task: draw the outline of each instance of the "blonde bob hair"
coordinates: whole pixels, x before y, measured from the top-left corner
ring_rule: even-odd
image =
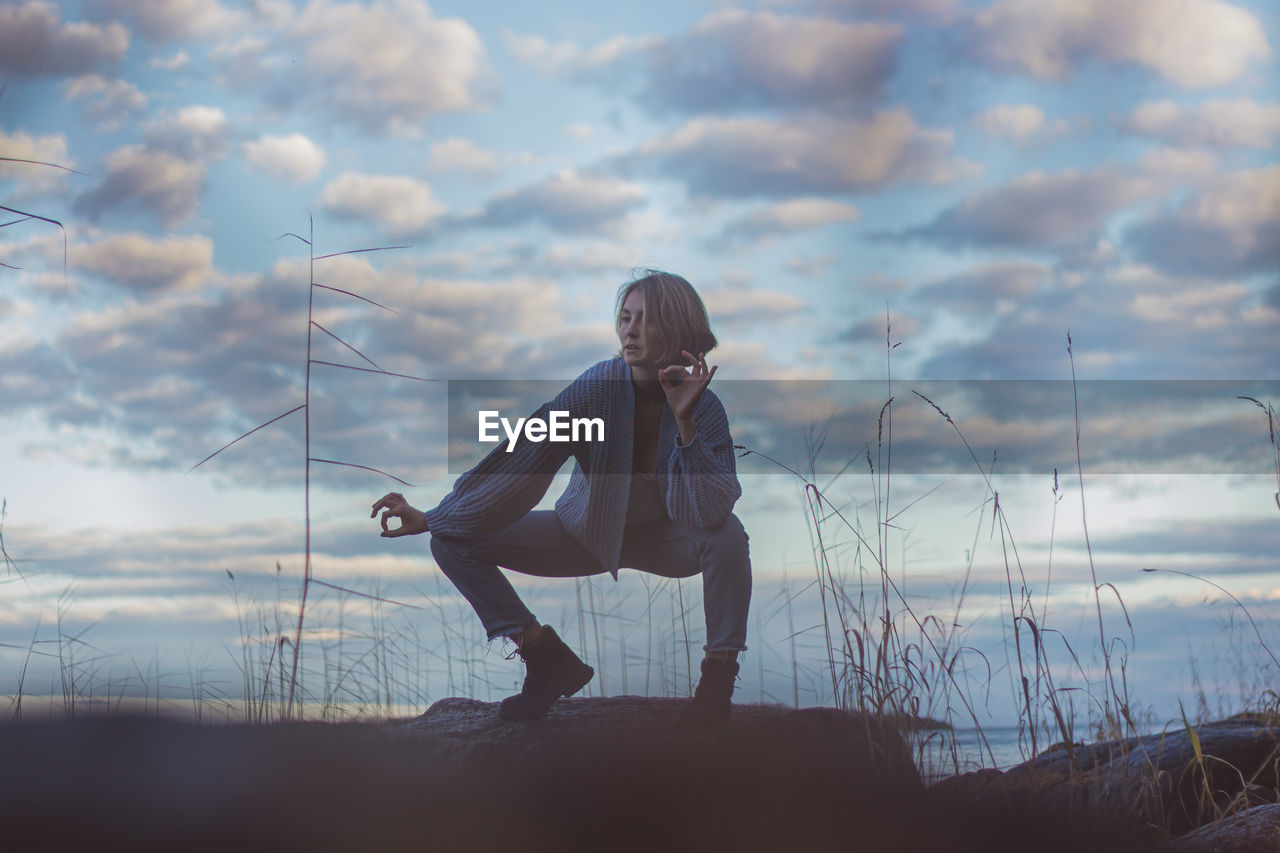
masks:
[[[655,350],[661,354],[657,363],[663,366],[688,363],[680,351],[685,350],[695,355],[709,352],[717,346],[717,340],[711,330],[707,313],[701,298],[687,280],[677,275],[654,269],[645,269],[638,272],[639,276],[621,287],[617,296],[615,312],[615,328],[621,326],[622,305],[634,290],[640,292],[643,305],[645,334],[655,343]]]

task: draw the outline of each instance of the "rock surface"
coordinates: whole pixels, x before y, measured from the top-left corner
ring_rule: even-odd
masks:
[[[545,721],[512,725],[498,719],[496,705],[464,699],[444,699],[400,730],[444,768],[480,768],[511,775],[525,787],[529,809],[519,821],[535,838],[556,840],[549,849],[571,849],[579,839],[589,848],[652,850],[821,850],[862,840],[868,849],[892,849],[903,828],[887,818],[924,791],[904,740],[878,720],[824,708],[795,710],[780,706],[736,705],[729,728],[691,733],[672,729],[684,700],[629,697],[560,700]]]
[[[623,698],[562,700],[545,721],[513,725],[498,721],[496,704],[442,699],[416,720],[380,725],[291,724],[256,727],[204,727],[152,718],[109,717],[63,722],[0,725],[0,809],[5,849],[20,850],[480,850],[914,850],[915,826],[901,818],[924,792],[903,742],[876,721],[836,711],[740,705],[729,728],[700,734],[670,731],[680,700]]]
[[[544,722],[509,724],[498,720],[496,703],[443,699],[418,718],[385,724],[303,724],[207,727],[152,718],[104,717],[73,721],[0,725],[0,819],[4,850],[269,850],[612,851],[829,850],[957,853],[1020,850],[1102,853],[1163,848],[1175,826],[1177,852],[1277,850],[1280,816],[1276,793],[1277,731],[1268,721],[1239,720],[1197,728],[1205,761],[1196,761],[1185,730],[1129,741],[1055,750],[1006,773],[990,770],[954,777],[924,789],[903,739],[883,720],[831,710],[736,704],[730,727],[696,734],[671,730],[684,700],[619,697],[561,700]]]
[[[920,791],[923,786],[909,750],[899,734],[877,719],[828,708],[793,709],[778,705],[735,705],[731,725],[724,729],[687,733],[674,730],[676,719],[687,700],[624,696],[561,699],[544,721],[510,724],[498,718],[495,704],[462,698],[447,698],[434,703],[423,715],[398,727],[401,735],[416,736],[437,760],[485,760],[538,763],[559,760],[567,756],[596,760],[612,755],[668,753],[667,760],[717,756],[728,763],[760,762],[765,770],[796,762],[814,770],[826,764],[837,768],[848,783],[891,781],[909,790]]]
[[[945,779],[931,787],[930,796],[959,800],[984,810],[1031,811],[1069,821],[1087,821],[1125,834],[1156,840],[1178,837],[1174,849],[1184,852],[1280,850],[1274,840],[1255,848],[1253,835],[1273,840],[1278,815],[1269,809],[1280,797],[1277,769],[1280,764],[1280,729],[1273,721],[1248,716],[1193,727],[1201,755],[1183,724],[1144,737],[1085,745],[1060,746],[1005,772],[984,770]]]
[[[1208,824],[1175,839],[1169,849],[1175,853],[1272,853],[1280,849],[1280,804],[1272,803],[1255,807],[1223,819]]]

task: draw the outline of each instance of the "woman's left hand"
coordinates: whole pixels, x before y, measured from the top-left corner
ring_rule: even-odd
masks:
[[[698,400],[713,376],[718,366],[713,366],[708,370],[704,353],[697,357],[686,351],[681,351],[690,363],[691,367],[688,373],[682,365],[674,364],[662,369],[658,374],[659,381],[668,402],[677,421],[691,420]]]

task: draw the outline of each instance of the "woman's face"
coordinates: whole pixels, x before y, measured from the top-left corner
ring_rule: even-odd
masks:
[[[621,308],[617,330],[625,362],[629,365],[647,365],[653,363],[653,359],[657,356],[658,342],[652,339],[652,335],[646,336],[643,297],[638,289],[628,294]]]

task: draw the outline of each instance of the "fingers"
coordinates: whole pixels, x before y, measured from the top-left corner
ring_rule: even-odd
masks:
[[[401,493],[389,493],[374,503],[371,518],[377,517],[378,511],[382,511],[380,520],[381,536],[390,538],[428,532],[429,528],[426,522],[424,513],[411,506]],[[393,529],[389,523],[392,518],[399,520],[399,525]]]
[[[382,537],[392,538],[428,532],[429,528],[422,513],[406,503],[394,508],[384,511],[381,518]],[[393,518],[398,519],[400,523],[396,528],[389,527],[388,521]]]
[[[406,504],[384,511],[381,518],[382,536],[394,536],[405,535],[411,532],[409,522],[416,511]],[[388,521],[392,518],[397,518],[400,523],[398,527],[394,529],[389,528]]]
[[[373,504],[370,518],[376,517],[378,510],[386,508],[391,508],[408,503],[402,494],[393,492],[386,495]]]
[[[707,366],[705,358],[705,353],[701,353],[696,356],[690,352],[682,350],[682,353],[689,361],[693,365],[695,369],[706,370]]]
[[[663,372],[669,371],[673,371],[672,376],[677,377],[681,380],[695,377],[698,375],[696,358],[695,360],[691,354],[683,350],[681,352],[692,365],[673,364],[665,368]],[[687,367],[693,368],[686,371]]]
[[[704,379],[708,383],[718,366],[714,366],[708,371],[707,365],[704,352],[695,357],[692,353],[682,350],[682,354],[690,361],[693,367],[693,372],[689,375],[693,378]]]

